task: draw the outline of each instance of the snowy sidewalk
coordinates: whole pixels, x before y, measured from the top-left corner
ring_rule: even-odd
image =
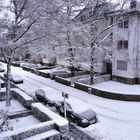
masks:
[[[109,82],[104,82],[97,84],[93,84],[95,85],[91,86],[97,89],[105,91],[110,92],[118,93],[119,95],[119,93],[131,95],[140,95],[140,85],[130,85],[117,82],[113,81],[107,81]]]

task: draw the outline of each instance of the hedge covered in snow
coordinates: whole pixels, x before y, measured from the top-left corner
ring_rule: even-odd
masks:
[[[31,108],[31,104],[34,102],[33,98],[28,95],[24,92],[19,89],[15,89],[17,88],[13,89],[12,90],[12,96],[16,99],[24,106],[29,109]]]
[[[67,134],[69,130],[69,128],[68,121],[62,117],[55,113],[50,110],[43,105],[44,104],[38,103],[33,103],[32,106],[33,113],[37,116],[36,117],[42,121],[52,120],[55,124],[55,128],[61,133],[62,137],[65,137]]]

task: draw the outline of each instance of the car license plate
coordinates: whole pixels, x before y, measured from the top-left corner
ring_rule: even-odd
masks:
[[[93,123],[95,123],[95,119],[94,119],[90,121],[91,125]]]

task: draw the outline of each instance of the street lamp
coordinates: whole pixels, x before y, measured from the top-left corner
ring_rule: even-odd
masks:
[[[64,116],[66,120],[66,97],[68,100],[68,94],[63,92],[62,93],[62,97],[64,97]]]

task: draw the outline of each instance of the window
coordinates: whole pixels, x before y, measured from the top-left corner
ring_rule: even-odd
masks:
[[[128,19],[123,19],[119,21],[118,26],[118,28],[128,28],[129,26],[129,19],[127,18]]]
[[[110,38],[112,41],[113,37],[113,33],[110,33]]]
[[[89,13],[89,17],[90,17],[94,14],[93,13],[91,10]]]
[[[117,61],[117,70],[125,70],[126,72],[127,68],[127,62],[126,61],[118,60]]]
[[[54,46],[52,48],[54,52],[56,50],[56,46]]]
[[[112,26],[113,22],[113,17],[111,17],[110,19],[110,23]]]
[[[129,41],[125,40],[124,39],[123,44],[124,49],[128,49],[128,42]]]
[[[84,15],[81,16],[81,21],[84,21],[86,18],[86,16]]]
[[[118,42],[118,49],[128,49],[128,40],[121,40],[119,41]]]

